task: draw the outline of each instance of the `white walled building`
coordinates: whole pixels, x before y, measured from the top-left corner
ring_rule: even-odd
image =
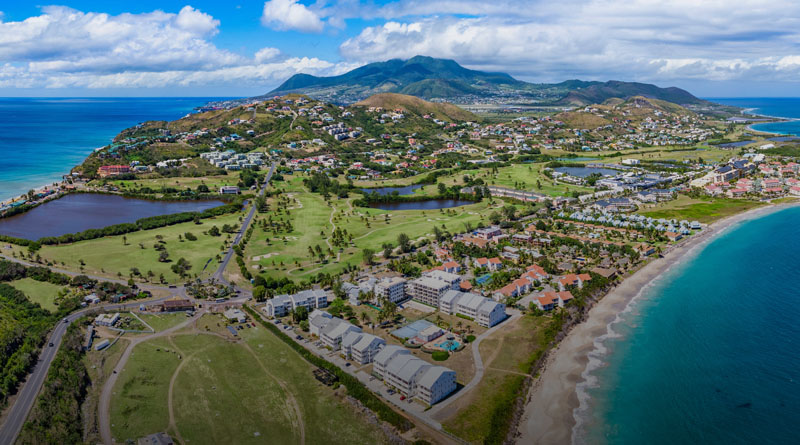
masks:
[[[327,294],[321,290],[305,290],[292,295],[279,295],[268,301],[263,309],[266,314],[271,317],[278,317],[287,315],[290,311],[295,310],[301,306],[305,307],[310,311],[316,308],[322,308],[328,305]]]
[[[376,284],[374,290],[376,298],[378,297],[385,298],[394,303],[400,302],[406,298],[406,280],[400,277],[394,277],[390,278],[385,278]]]
[[[476,294],[449,290],[442,297],[440,301],[439,308],[442,312],[452,315],[456,315],[460,314],[471,318],[476,321],[479,325],[486,327],[491,327],[499,323],[507,317],[504,304],[489,299]]]
[[[361,332],[361,328],[355,326],[339,318],[332,318],[321,331],[320,337],[325,346],[329,347],[333,350],[337,350],[340,348],[342,340],[349,332]]]
[[[459,289],[461,278],[459,275],[454,274],[437,270],[433,270],[425,273],[421,277],[414,280],[409,283],[410,288],[409,292],[414,300],[436,307],[439,307],[439,301],[446,291]]]
[[[433,366],[424,373],[419,380],[417,386],[418,391],[417,396],[420,400],[429,405],[432,405],[443,399],[455,390],[457,386],[456,379],[456,372],[448,368],[441,366]]]

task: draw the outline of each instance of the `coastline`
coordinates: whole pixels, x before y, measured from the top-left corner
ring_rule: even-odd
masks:
[[[587,319],[575,327],[548,355],[541,374],[529,391],[524,414],[517,427],[519,435],[516,441],[520,443],[555,444],[572,443],[576,441],[575,430],[578,425],[576,413],[587,408],[588,396],[581,390],[581,386],[591,382],[591,370],[602,364],[600,357],[605,351],[604,340],[613,334],[612,326],[633,301],[676,264],[701,251],[706,245],[731,228],[743,222],[759,218],[784,209],[800,205],[798,202],[769,205],[758,208],[712,223],[703,232],[672,249],[663,256],[650,262],[626,279],[603,298],[589,311]]]

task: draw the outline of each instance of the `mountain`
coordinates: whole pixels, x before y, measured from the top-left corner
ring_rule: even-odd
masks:
[[[356,106],[375,107],[381,107],[388,110],[401,109],[419,116],[428,115],[442,120],[459,121],[477,121],[481,120],[477,116],[470,112],[451,104],[429,102],[415,96],[393,93],[379,93],[359,102],[355,103]]]
[[[488,98],[504,103],[534,103],[544,105],[558,105],[579,106],[602,103],[612,98],[627,99],[638,96],[662,100],[683,105],[699,105],[708,103],[679,88],[661,88],[655,85],[631,82],[612,81],[606,82],[570,80],[554,84],[536,84],[518,80],[505,73],[477,71],[465,68],[452,60],[418,56],[406,60],[396,59],[368,64],[337,76],[321,77],[305,74],[295,74],[276,89],[257,99],[290,93],[306,94],[317,99],[335,103],[354,103],[380,93],[399,93],[423,98],[462,103],[474,103]]]

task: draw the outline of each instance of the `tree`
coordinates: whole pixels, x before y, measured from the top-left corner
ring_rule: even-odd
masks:
[[[502,217],[498,212],[494,211],[489,215],[489,219],[491,223],[496,225],[500,223],[502,219]]]
[[[298,306],[292,313],[292,318],[295,323],[298,323],[304,320],[308,320],[308,308],[305,306]]]
[[[191,269],[191,265],[185,258],[181,257],[176,263],[171,266],[171,270],[182,278],[184,278],[189,270]]]
[[[128,244],[127,241],[127,236],[123,235],[122,240],[123,238],[123,245],[127,245]]]
[[[158,261],[161,262],[167,262],[169,259],[169,255],[167,251],[166,250],[162,250],[159,255]]]
[[[516,207],[512,205],[507,205],[502,208],[502,210],[504,215],[507,220],[514,220],[516,215]]]
[[[262,302],[266,300],[266,288],[263,286],[256,286],[253,290],[253,296],[254,300],[258,302]]]
[[[382,245],[383,251],[383,258],[386,259],[390,259],[393,250],[393,246],[392,244],[387,242]]]
[[[405,253],[409,252],[411,249],[410,239],[407,234],[401,232],[398,236],[397,241],[398,239],[398,244],[402,252]]]
[[[363,262],[368,265],[373,265],[374,263],[374,257],[375,253],[372,249],[368,248],[365,248],[362,250]]]
[[[215,237],[220,236],[220,232],[219,228],[215,225],[209,229],[208,234]]]

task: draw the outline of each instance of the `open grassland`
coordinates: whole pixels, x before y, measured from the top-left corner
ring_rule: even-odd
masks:
[[[166,430],[169,424],[169,414],[167,401],[170,379],[181,361],[177,353],[165,351],[171,347],[166,339],[155,339],[136,346],[116,384],[111,404],[111,428],[113,436],[118,443],[130,439],[134,440],[145,435]]]
[[[11,286],[23,292],[31,302],[37,303],[43,308],[49,311],[54,312],[59,309],[55,303],[59,293],[64,287],[52,283],[37,281],[31,278],[25,278],[9,282]]]
[[[111,374],[120,357],[128,345],[128,341],[122,338],[101,351],[97,351],[93,348],[87,351],[83,358],[91,384],[88,388],[88,392],[85,400],[82,406],[85,436],[84,438],[86,443],[101,443],[102,440],[99,433],[97,423],[97,412],[99,400],[103,384]],[[95,339],[95,343],[101,341],[101,339]]]
[[[594,192],[592,188],[568,184],[557,183],[542,173],[545,163],[528,163],[526,164],[515,164],[497,169],[495,174],[492,169],[469,170],[460,172],[456,174],[440,177],[439,181],[450,187],[454,185],[463,185],[463,176],[468,175],[475,179],[482,179],[486,184],[537,192],[555,197],[564,196],[571,196],[573,192],[589,193]]]
[[[369,423],[343,400],[344,389],[333,390],[317,382],[311,373],[312,367],[295,352],[262,327],[243,329],[236,340],[217,329],[205,330],[202,326],[226,325],[220,316],[205,315],[198,324],[202,331],[185,329],[166,338],[147,341],[136,348],[117,384],[112,402],[112,430],[117,441],[139,437],[157,431],[166,431],[182,442],[205,444],[226,443],[287,443],[373,444],[384,442],[383,434],[376,426]]]
[[[147,313],[137,313],[137,316],[150,326],[157,332],[163,331],[180,323],[187,320],[187,315],[183,312],[178,312],[176,313],[155,313],[151,314]]]
[[[230,235],[226,234],[216,237],[204,233],[214,226],[221,228],[225,224],[239,226],[240,214],[231,214],[203,220],[200,226],[191,222],[150,230],[130,233],[124,236],[111,236],[63,245],[43,246],[39,254],[45,259],[72,270],[81,271],[81,261],[84,261],[83,272],[92,274],[111,277],[116,277],[118,273],[125,277],[129,276],[134,266],[144,275],[152,270],[155,282],[162,273],[166,282],[174,283],[180,281],[180,277],[170,269],[181,258],[185,258],[191,265],[190,276],[208,277],[214,271],[217,265],[216,256],[222,252],[223,243]],[[171,261],[167,262],[159,262],[159,253],[153,246],[159,241],[158,236],[166,242],[165,247]],[[190,232],[197,237],[197,241],[187,241],[184,237],[186,232]],[[212,260],[204,272],[203,268],[210,259]]]
[[[692,198],[680,194],[677,199],[654,206],[639,212],[647,217],[686,220],[692,221],[696,220],[703,223],[709,223],[722,218],[764,205],[764,203],[739,199],[713,198],[708,197]]]
[[[510,412],[517,390],[533,364],[546,351],[544,328],[551,320],[547,317],[524,316],[517,320],[503,332],[496,332],[482,342],[479,349],[486,368],[483,379],[470,393],[457,400],[448,409],[437,414],[446,430],[470,442],[482,443],[493,434],[492,429],[492,419]]]
[[[108,183],[120,187],[123,191],[128,190],[134,190],[147,187],[152,189],[171,188],[185,189],[189,188],[195,191],[199,185],[206,185],[212,192],[218,191],[219,187],[226,185],[237,185],[239,178],[239,174],[230,174],[228,175],[223,175],[200,177],[170,177],[128,180],[116,180],[108,181]]]
[[[294,176],[285,183],[276,183],[277,188],[286,189],[283,195],[295,200],[289,207],[289,215],[277,215],[273,213],[273,218],[285,218],[291,221],[293,230],[287,233],[266,232],[257,224],[245,254],[252,272],[263,270],[272,276],[287,276],[294,279],[303,278],[321,272],[331,273],[342,270],[346,264],[358,264],[363,261],[362,250],[367,247],[379,253],[384,242],[397,245],[397,238],[400,233],[406,233],[412,240],[432,235],[434,225],[454,233],[463,232],[466,223],[474,224],[487,221],[489,214],[495,210],[487,201],[450,209],[432,210],[385,211],[380,209],[355,207],[351,201],[361,196],[356,194],[346,199],[332,199],[327,204],[321,195],[308,192],[303,186],[301,176]],[[340,253],[338,247],[327,245],[334,227],[344,229],[353,238]],[[320,263],[317,257],[312,259],[308,249],[318,246],[328,254],[325,263]],[[271,212],[275,210],[274,199],[271,199]],[[502,202],[495,202],[494,207],[501,206]],[[266,219],[267,215],[260,215],[259,220]],[[328,249],[334,252],[329,254]]]

